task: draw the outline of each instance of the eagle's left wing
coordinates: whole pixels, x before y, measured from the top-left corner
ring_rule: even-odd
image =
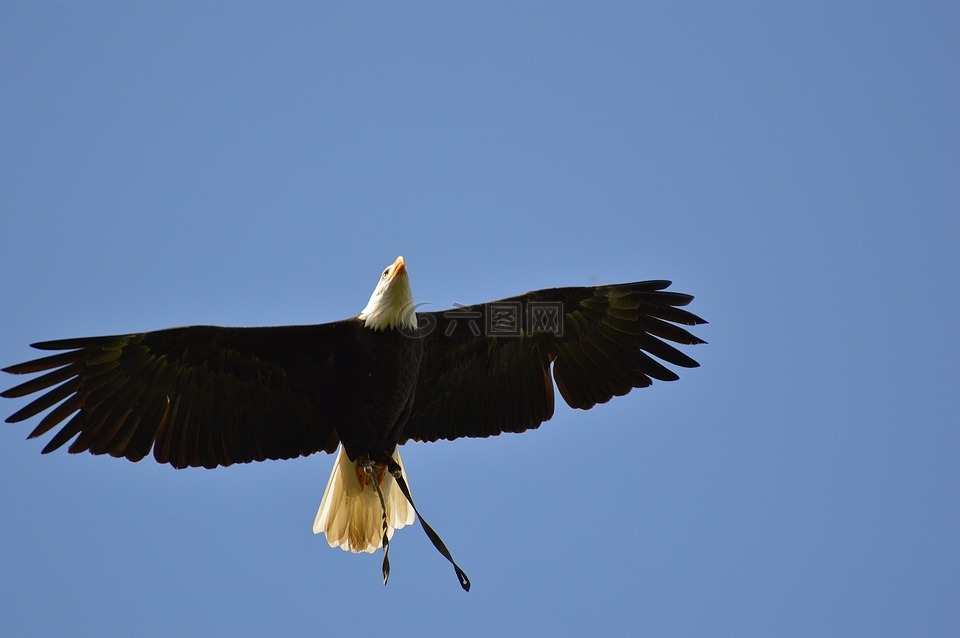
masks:
[[[563,399],[573,408],[587,409],[638,388],[651,385],[653,379],[671,381],[679,376],[652,357],[682,367],[695,367],[699,364],[666,341],[690,345],[704,342],[679,325],[693,326],[706,322],[683,308],[694,298],[690,295],[666,291],[670,281],[647,281],[624,284],[539,290],[508,299],[441,312],[417,313],[427,328],[415,402],[399,442],[495,436],[503,432],[522,432],[552,418],[554,406],[554,379]]]

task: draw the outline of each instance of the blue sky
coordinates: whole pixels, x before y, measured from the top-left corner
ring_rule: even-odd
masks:
[[[960,181],[960,7],[949,2],[408,2],[404,3],[4,2],[0,5],[0,364],[31,358],[29,342],[194,324],[257,325],[324,322],[358,313],[385,266],[404,254],[417,300],[434,309],[494,299],[537,288],[664,278],[697,297],[691,308],[712,322],[697,332],[710,343],[689,351],[703,367],[587,412],[559,408],[552,422],[524,435],[404,447],[404,458],[417,502],[475,583],[468,595],[417,527],[395,535],[390,586],[380,584],[379,558],[332,550],[310,528],[333,460],[324,456],[206,471],[59,453],[41,457],[42,441],[24,441],[31,424],[0,427],[0,614],[10,635],[257,635],[389,631],[391,635],[510,635],[953,636],[960,633],[960,350],[956,336]],[[4,417],[23,402],[3,401]]]

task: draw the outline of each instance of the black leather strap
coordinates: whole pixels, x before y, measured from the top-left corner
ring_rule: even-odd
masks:
[[[371,471],[367,473],[371,475],[371,480],[374,486],[378,496],[381,508],[382,520],[382,538],[383,554],[382,569],[384,586],[388,581],[390,571],[389,558],[388,560],[389,545],[388,526],[385,501],[383,494],[378,481]]]
[[[387,467],[397,482],[402,492],[412,507],[426,534],[436,548],[453,566],[463,591],[470,591],[470,580],[462,569],[457,565],[449,551],[439,536],[424,519],[417,509],[403,475],[402,470],[392,456],[387,456]],[[387,551],[388,547],[386,534],[384,530],[384,557],[383,566],[385,583],[389,572],[389,564],[387,558]]]

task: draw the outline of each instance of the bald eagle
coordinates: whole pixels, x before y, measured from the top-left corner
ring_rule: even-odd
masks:
[[[404,258],[398,257],[382,274],[366,306],[356,317],[318,325],[248,328],[194,326],[130,334],[39,342],[32,347],[60,353],[4,368],[9,374],[45,373],[1,393],[8,398],[43,393],[5,420],[9,423],[21,422],[51,408],[28,437],[38,437],[63,424],[41,451],[46,454],[71,441],[69,453],[89,452],[139,461],[151,453],[156,461],[178,468],[219,466],[339,451],[312,530],[325,535],[329,545],[353,552],[371,552],[384,547],[384,581],[390,570],[385,556],[394,530],[414,522],[415,510],[398,449],[401,444],[524,432],[550,419],[554,411],[554,383],[568,406],[585,410],[658,380],[673,381],[679,377],[656,359],[688,369],[699,364],[667,342],[691,345],[704,342],[683,328],[706,322],[683,308],[693,299],[690,295],[666,291],[670,281],[645,281],[622,284],[537,290],[503,300],[437,312],[416,312]],[[470,584],[433,530],[419,517],[432,541],[454,566],[465,590]]]

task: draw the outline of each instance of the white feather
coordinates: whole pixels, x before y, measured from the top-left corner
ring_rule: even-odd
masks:
[[[367,304],[357,317],[364,321],[365,327],[377,330],[392,329],[396,327],[414,329],[418,327],[412,292],[403,257],[399,256],[393,264],[385,269]]]
[[[382,524],[380,500],[372,483],[362,487],[357,476],[357,464],[351,460],[341,445],[312,529],[315,534],[324,533],[331,547],[340,547],[346,551],[372,553],[382,545]],[[414,522],[414,511],[405,498],[392,475],[388,472],[384,474],[381,488],[384,498],[388,523],[387,536],[391,539],[394,531]],[[405,479],[406,474],[398,449],[392,455],[401,468]]]

